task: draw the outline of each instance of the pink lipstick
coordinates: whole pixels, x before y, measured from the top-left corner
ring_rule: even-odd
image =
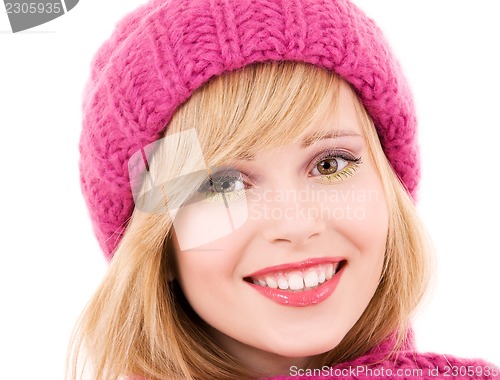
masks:
[[[345,258],[341,257],[330,257],[326,258],[316,258],[294,263],[273,266],[263,269],[243,278],[250,286],[263,295],[272,300],[283,305],[303,307],[320,303],[329,297],[334,291],[344,270],[346,262]]]

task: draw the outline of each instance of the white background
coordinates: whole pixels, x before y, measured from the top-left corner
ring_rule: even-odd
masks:
[[[82,0],[71,12],[55,21],[12,35],[3,3],[0,7],[0,198],[1,202],[0,255],[0,378],[62,380],[67,342],[75,320],[105,273],[106,265],[93,234],[79,185],[78,146],[81,118],[81,94],[89,73],[90,60],[97,49],[111,33],[117,20],[145,1],[139,0],[104,1]],[[500,101],[499,8],[496,1],[447,1],[355,0],[384,31],[401,63],[414,91],[420,124],[419,138],[422,149],[422,178],[418,209],[433,238],[438,255],[438,271],[436,283],[414,322],[419,349],[468,357],[481,357],[500,364],[499,290],[500,280],[499,216],[500,210],[498,171],[500,130],[499,105]]]

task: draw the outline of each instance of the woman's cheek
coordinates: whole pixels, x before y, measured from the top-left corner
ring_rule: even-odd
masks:
[[[388,228],[388,214],[387,205],[382,187],[377,178],[363,181],[345,190],[342,194],[342,199],[345,201],[340,201],[330,204],[333,217],[329,218],[330,223],[330,227],[335,229],[354,243],[360,252],[385,249],[386,240]]]

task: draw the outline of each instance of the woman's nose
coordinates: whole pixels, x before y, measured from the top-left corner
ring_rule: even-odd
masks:
[[[299,247],[305,244],[310,240],[320,236],[325,229],[325,222],[322,217],[322,202],[315,200],[311,191],[305,184],[290,184],[270,189],[268,189],[260,204],[260,216],[261,220],[259,224],[262,236],[269,242],[274,244],[279,243],[288,244],[295,248]]]

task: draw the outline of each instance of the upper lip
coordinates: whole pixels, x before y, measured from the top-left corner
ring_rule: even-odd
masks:
[[[303,270],[317,265],[333,263],[337,263],[346,260],[344,257],[322,257],[320,258],[314,258],[308,259],[298,262],[282,264],[272,266],[264,268],[260,270],[245,276],[245,278],[255,277],[264,275],[275,272],[281,272],[297,270]]]

